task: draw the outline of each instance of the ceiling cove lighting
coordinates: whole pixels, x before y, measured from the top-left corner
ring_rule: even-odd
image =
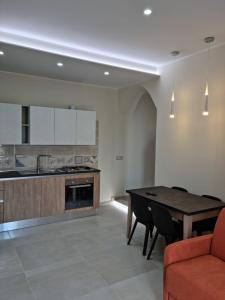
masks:
[[[5,53],[4,52],[0,50],[0,56],[3,56]]]
[[[61,62],[57,62],[57,66],[61,68],[62,67],[65,65]]]
[[[210,56],[210,47],[211,43],[213,43],[215,39],[215,37],[206,37],[204,40],[204,42],[208,44],[207,62],[207,66],[206,77],[207,77],[206,81],[205,92],[204,96],[205,96],[204,106],[202,114],[204,116],[208,116],[209,114],[208,104],[209,100],[209,72]]]
[[[82,60],[106,65],[145,73],[152,75],[160,76],[159,65],[145,60],[140,60],[134,57],[130,57],[125,55],[121,55],[117,53],[105,51],[96,48],[90,47],[85,47],[81,45],[68,43],[64,41],[47,38],[43,36],[39,36],[34,34],[30,34],[16,30],[12,30],[8,28],[1,28],[0,30],[1,42],[37,50],[47,52],[58,55]]]
[[[169,114],[170,119],[174,119],[175,117],[175,112],[174,107],[175,103],[174,105],[175,99],[175,80],[174,78],[173,91],[172,89],[172,94],[170,102],[171,102],[170,105],[170,116]],[[180,53],[180,51],[176,50],[175,50],[171,52],[171,55],[174,57],[179,55]]]
[[[144,15],[147,16],[151,15],[152,14],[152,10],[150,8],[146,8],[143,12]]]

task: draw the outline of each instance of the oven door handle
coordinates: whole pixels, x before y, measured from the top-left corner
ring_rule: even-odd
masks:
[[[81,185],[68,185],[67,187],[76,189],[77,188],[90,187],[91,187],[91,184],[85,184]]]

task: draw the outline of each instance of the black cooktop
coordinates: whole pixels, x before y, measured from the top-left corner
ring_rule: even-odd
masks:
[[[82,172],[92,172],[97,170],[95,169],[87,166],[79,165],[77,166],[64,166],[55,170],[58,172],[63,173],[65,172],[67,173]]]

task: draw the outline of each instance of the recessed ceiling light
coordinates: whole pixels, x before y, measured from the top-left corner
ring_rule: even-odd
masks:
[[[0,50],[0,55],[3,56],[4,54],[4,52]]]
[[[110,72],[106,71],[104,73],[105,76],[109,76],[110,74]]]
[[[59,67],[63,67],[64,66],[62,62],[58,62],[57,65]]]
[[[143,12],[144,15],[147,16],[151,15],[152,14],[152,10],[150,8],[146,8]]]

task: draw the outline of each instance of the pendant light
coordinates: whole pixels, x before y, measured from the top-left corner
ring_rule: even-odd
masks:
[[[204,106],[202,114],[204,116],[208,116],[209,114],[208,104],[209,98],[209,71],[210,55],[210,47],[211,43],[213,43],[215,39],[214,37],[206,37],[204,40],[204,42],[208,44],[207,61],[206,81],[205,90],[205,95],[204,93],[205,99]]]
[[[175,96],[174,91],[172,93],[171,102],[170,117],[170,119],[174,119],[175,118],[174,107]]]
[[[175,117],[175,112],[174,108],[175,104],[174,105],[175,99],[175,79],[174,80],[174,81],[172,93],[171,97],[170,112],[170,116],[169,114],[170,119],[174,119]],[[176,50],[175,50],[171,52],[171,55],[174,57],[179,55],[180,53],[180,51]],[[174,77],[175,78],[175,75]]]

